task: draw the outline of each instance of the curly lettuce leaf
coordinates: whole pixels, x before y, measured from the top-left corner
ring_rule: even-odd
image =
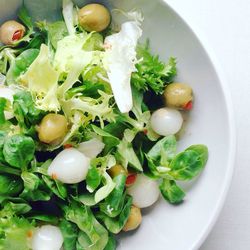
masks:
[[[35,60],[30,66],[26,73],[20,77],[21,83],[25,86],[27,86],[29,90],[34,97],[37,108],[46,111],[56,111],[60,110],[60,105],[56,95],[58,84],[57,85],[59,75],[52,66],[50,62],[50,55],[48,46],[42,44],[39,54]]]
[[[30,242],[31,238],[28,236],[32,234],[33,229],[34,231],[34,227],[33,223],[31,223],[26,219],[22,217],[17,217],[14,215],[15,211],[13,210],[13,206],[10,206],[7,202],[7,204],[0,212],[0,249],[2,250],[6,249],[17,250],[23,249],[21,250],[29,250],[30,248]]]
[[[137,56],[139,61],[136,65],[137,71],[132,74],[132,84],[136,89],[145,91],[149,90],[149,89],[153,91],[157,94],[162,94],[164,90],[166,85],[172,82],[174,77],[175,77],[177,72],[176,65],[176,61],[174,57],[170,57],[168,63],[161,62],[158,56],[152,55],[149,46],[149,41],[147,41],[145,45],[140,44],[137,48]]]
[[[83,114],[87,113],[88,118],[93,121],[97,118],[98,118],[100,123],[103,128],[104,124],[104,121],[110,121],[108,122],[114,121],[115,116],[113,110],[112,106],[110,105],[110,101],[112,97],[112,95],[106,94],[106,93],[102,91],[98,91],[100,95],[101,96],[97,99],[92,98],[88,97],[73,97],[70,99],[61,101],[62,108],[64,112],[68,117],[72,116],[72,112],[77,110],[82,112]]]

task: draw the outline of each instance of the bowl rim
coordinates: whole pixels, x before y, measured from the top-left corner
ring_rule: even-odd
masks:
[[[194,250],[199,249],[204,242],[215,225],[216,221],[217,221],[225,203],[228,192],[231,185],[235,167],[236,153],[236,142],[237,144],[235,118],[234,112],[231,94],[230,88],[227,83],[227,79],[215,54],[209,43],[203,34],[197,26],[197,25],[189,23],[173,5],[166,0],[160,0],[177,16],[190,31],[200,45],[212,66],[215,73],[222,88],[222,92],[225,102],[226,114],[229,122],[228,126],[229,132],[229,139],[228,150],[229,154],[227,166],[225,174],[225,179],[224,184],[221,188],[221,193],[215,206],[208,221],[201,231],[196,241],[192,244],[188,250]]]

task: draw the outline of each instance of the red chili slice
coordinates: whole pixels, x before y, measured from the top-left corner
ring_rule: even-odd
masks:
[[[71,144],[65,144],[64,147],[64,149],[72,148],[74,146]]]
[[[15,31],[15,32],[12,37],[12,41],[17,41],[21,39],[23,35],[23,30],[19,30]]]
[[[126,182],[126,186],[130,186],[130,185],[134,184],[135,180],[136,181],[137,176],[136,172],[135,174],[131,174],[127,176]]]
[[[188,111],[192,109],[193,105],[192,101],[189,101],[188,103],[184,105],[183,109]]]

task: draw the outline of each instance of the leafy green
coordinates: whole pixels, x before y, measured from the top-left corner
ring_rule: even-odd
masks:
[[[91,165],[88,171],[86,179],[87,187],[88,191],[91,192],[92,192],[98,188],[98,187],[101,183],[101,179],[102,179],[101,173],[97,168],[95,165],[91,164]]]
[[[159,187],[162,195],[166,200],[173,204],[177,204],[183,201],[183,200],[185,196],[185,192],[178,186],[174,180],[163,179]]]
[[[105,214],[100,212],[97,215],[97,216],[104,224],[109,231],[115,234],[119,233],[122,229],[126,223],[128,219],[130,213],[132,202],[132,197],[128,196],[126,196],[125,204],[121,212],[118,217],[112,218],[111,218]]]
[[[112,235],[110,235],[109,238],[108,242],[104,249],[105,250],[115,250],[116,248],[116,241],[114,236]]]
[[[23,188],[23,184],[20,178],[16,178],[12,176],[8,175],[2,175],[1,173],[0,178],[0,196],[15,196],[19,194],[22,190]]]
[[[38,56],[39,52],[39,50],[37,49],[27,49],[18,56],[16,57],[14,62],[11,65],[6,76],[6,81],[8,85],[15,84],[19,76],[26,71],[36,58]]]
[[[163,138],[156,143],[147,154],[147,156],[155,163],[153,164],[164,166],[168,166],[170,161],[174,158],[176,150],[176,139],[174,135],[170,135]]]
[[[176,74],[176,62],[175,58],[170,57],[169,62],[166,64],[160,61],[158,56],[153,56],[150,51],[149,46],[148,40],[145,45],[138,45],[137,52],[137,56],[140,60],[136,65],[137,72],[132,73],[132,84],[136,89],[146,91],[149,89],[153,90],[157,94],[162,94],[166,85],[172,82],[174,77]]]
[[[96,250],[103,249],[106,245],[108,241],[108,233],[106,229],[96,220],[92,212],[89,207],[82,205],[79,204],[73,201],[74,202],[71,202],[69,206],[63,208],[65,213],[65,217],[67,220],[72,222],[76,224],[80,230],[84,233],[83,236],[86,235],[84,239],[83,243],[86,244],[86,240],[85,239],[88,239],[89,243],[88,249]]]
[[[105,200],[105,201],[100,204],[100,210],[106,214],[110,217],[114,217],[118,216],[121,212],[123,208],[126,194],[124,192],[126,180],[126,176],[121,174],[121,175],[116,176],[113,180],[114,181],[116,185],[114,189],[110,194]]]
[[[112,191],[115,187],[115,184],[110,176],[105,172],[102,175],[102,179],[104,183],[104,186],[103,186],[96,191],[95,195],[95,199],[96,203],[97,203],[106,198]]]
[[[3,151],[4,157],[7,163],[14,167],[23,169],[27,168],[27,167],[29,163],[34,157],[35,148],[35,144],[32,138],[22,135],[12,135],[14,136],[7,137],[5,141]]]
[[[34,229],[34,225],[31,223],[26,219],[22,217],[16,217],[14,214],[13,207],[8,204],[0,211],[0,249],[3,250],[7,249],[16,250],[29,250],[29,239],[28,235],[32,234],[32,232]]]
[[[63,244],[63,249],[66,250],[71,250],[75,249],[77,239],[78,235],[78,231],[79,231],[76,225],[64,219],[62,220],[61,220],[60,224],[59,224],[61,232],[62,232],[64,241]]]
[[[39,177],[33,173],[25,171],[23,171],[21,175],[21,179],[22,178],[24,183],[24,187],[32,191],[38,188],[40,181]]]
[[[55,195],[64,200],[66,199],[67,195],[67,190],[65,186],[60,182],[56,180],[51,179],[51,178],[44,175],[42,175],[42,177],[44,181],[48,187]]]
[[[14,113],[19,125],[21,132],[28,135],[34,136],[36,133],[35,127],[34,127],[42,118],[44,114],[45,113],[41,110],[37,109],[31,95],[28,91],[18,91],[14,96],[14,100],[13,105]]]
[[[60,109],[60,105],[56,95],[58,84],[57,84],[59,76],[58,72],[56,72],[54,68],[50,62],[50,54],[48,46],[42,44],[39,54],[30,66],[28,70],[20,77],[20,81],[24,86],[28,86],[28,89],[31,93],[34,99],[35,99],[36,107],[42,110],[47,111],[57,111]]]
[[[104,125],[104,121],[108,121],[110,122],[114,121],[115,116],[113,110],[112,105],[110,104],[112,96],[100,90],[99,91],[100,97],[96,99],[88,97],[73,97],[70,99],[61,101],[62,108],[66,115],[70,117],[72,113],[72,111],[76,110],[80,111],[84,113],[87,113],[88,119],[93,121],[97,119],[98,119],[102,128]]]
[[[202,170],[204,167],[207,161],[208,157],[208,150],[206,146],[204,145],[194,145],[189,148],[188,148],[183,152],[179,153],[171,162],[169,167],[171,170],[167,173],[172,176],[177,180],[190,180],[197,176]]]
[[[103,142],[105,145],[104,151],[105,153],[109,153],[112,149],[118,145],[119,145],[120,141],[120,139],[114,136],[108,132],[105,131],[105,130],[98,127],[94,125],[91,126],[94,132],[98,135],[102,136],[103,140]]]
[[[125,168],[129,167],[128,166],[128,165],[134,168],[139,171],[143,171],[142,166],[133,148],[132,141],[134,139],[135,133],[134,131],[127,129],[124,132],[124,136],[122,140],[117,147],[117,151],[116,156]]]
[[[68,35],[67,27],[63,21],[56,21],[58,22],[50,23],[47,26],[48,32],[48,36],[49,40],[54,48],[56,49],[57,47],[57,43],[61,40],[66,36]]]

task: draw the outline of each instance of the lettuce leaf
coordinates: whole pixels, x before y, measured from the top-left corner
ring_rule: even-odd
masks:
[[[132,84],[136,89],[145,91],[149,90],[149,89],[153,91],[157,94],[162,94],[164,90],[166,85],[172,82],[174,77],[175,77],[177,72],[176,65],[176,61],[174,57],[170,57],[168,63],[160,62],[159,56],[155,56],[151,54],[149,46],[149,40],[144,45],[142,44],[137,47],[137,56],[139,61],[136,65],[137,71],[132,74]]]
[[[55,111],[55,112],[60,110],[60,105],[56,95],[58,86],[57,84],[59,75],[52,66],[50,62],[50,57],[49,50],[48,46],[42,44],[39,55],[37,57],[26,72],[25,74],[20,77],[21,83],[25,86],[27,86],[32,95],[35,100],[36,106],[40,109],[46,111]]]

